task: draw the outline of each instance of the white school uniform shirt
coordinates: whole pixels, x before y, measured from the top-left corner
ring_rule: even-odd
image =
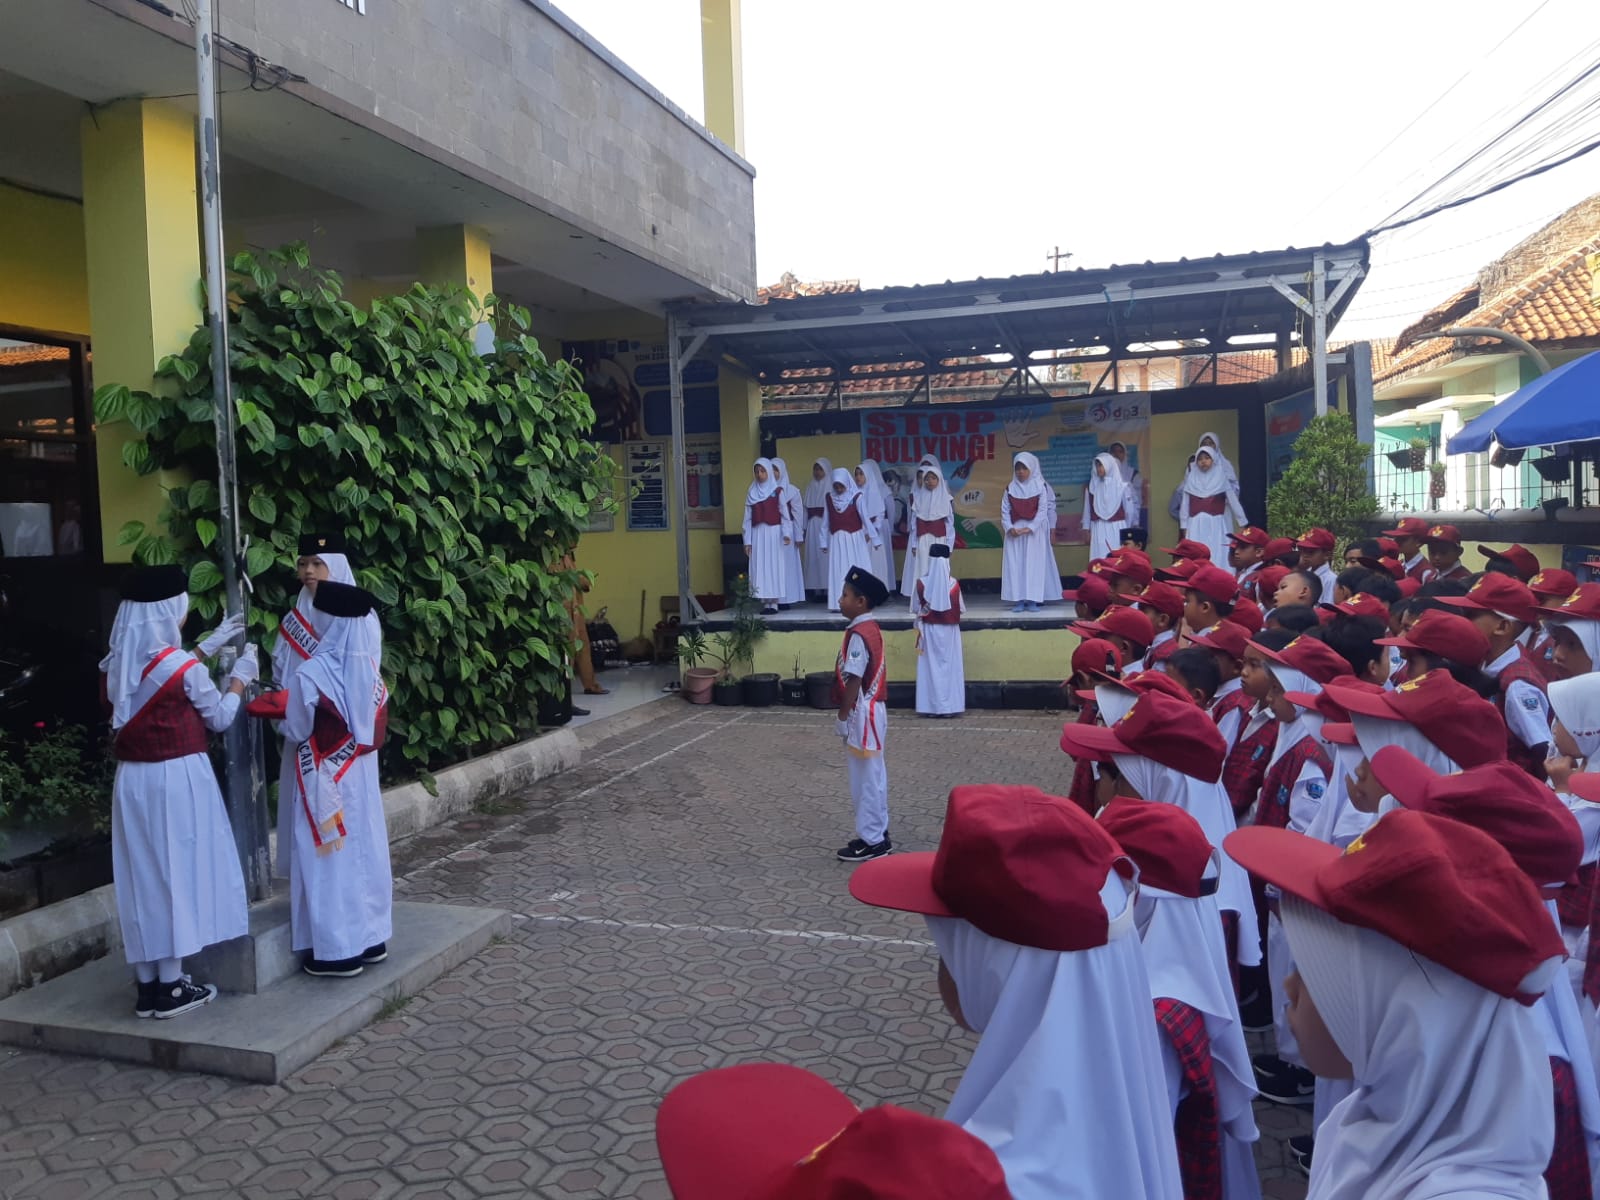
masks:
[[[1528,681],[1519,679],[1512,682],[1506,689],[1504,716],[1507,726],[1523,745],[1531,748],[1551,742],[1551,722],[1549,704],[1546,694]],[[1520,643],[1514,643],[1510,648],[1482,668],[1490,677],[1497,679],[1502,671],[1516,661],[1522,652]]]
[[[862,681],[855,706],[839,730],[851,751],[873,754],[882,752],[886,727],[886,705],[873,699],[875,680],[868,677],[870,657],[865,641],[859,634],[849,634],[846,641],[844,673],[847,677],[853,675]],[[851,621],[847,629],[875,619],[870,610]],[[885,669],[881,662],[878,669]]]
[[[1218,724],[1218,729],[1222,734],[1226,745],[1230,750],[1235,746],[1244,723],[1245,711],[1237,709],[1225,715]],[[1213,713],[1219,704],[1242,688],[1242,681],[1237,676],[1223,683],[1214,695],[1212,704],[1208,711]]]
[[[1319,567],[1314,572],[1322,584],[1322,591],[1320,596],[1319,603],[1333,603],[1337,579],[1336,574],[1330,564],[1325,563]]]

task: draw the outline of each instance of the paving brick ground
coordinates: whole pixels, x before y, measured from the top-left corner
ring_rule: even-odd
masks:
[[[940,1112],[974,1045],[944,1015],[934,987],[934,960],[919,919],[858,906],[844,891],[849,869],[830,856],[851,834],[840,752],[827,715],[804,710],[691,709],[674,703],[652,707],[649,722],[592,746],[584,766],[501,805],[396,847],[397,892],[410,899],[484,903],[518,913],[518,930],[277,1087],[0,1048],[0,1196],[69,1198],[213,1196],[665,1198],[652,1138],[655,1104],[668,1086],[706,1067],[755,1060],[789,1061],[821,1072],[862,1103],[888,1102]],[[906,849],[933,848],[951,784],[995,780],[1065,790],[1071,765],[1056,746],[1057,716],[994,712],[941,722],[895,715],[888,740],[895,840]],[[1283,1139],[1307,1128],[1305,1113],[1262,1103],[1260,1163],[1268,1197],[1302,1197],[1303,1183],[1285,1165]]]

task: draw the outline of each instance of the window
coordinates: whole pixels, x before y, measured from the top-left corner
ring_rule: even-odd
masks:
[[[15,559],[81,556],[99,550],[95,500],[94,434],[88,408],[87,347],[80,343],[29,338],[25,333],[0,336],[0,558]]]

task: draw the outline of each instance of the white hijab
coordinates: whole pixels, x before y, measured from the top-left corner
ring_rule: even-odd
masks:
[[[866,459],[857,467],[867,478],[867,483],[861,489],[866,499],[866,506],[869,513],[885,518],[890,515],[891,499],[889,490],[882,476],[881,470],[876,460]]]
[[[755,460],[754,467],[761,467],[767,475],[765,482],[755,479],[753,467],[751,483],[747,492],[747,504],[754,505],[764,501],[778,492],[778,485],[771,461],[763,457]]]
[[[813,461],[813,468],[820,466],[823,470],[823,478],[819,480],[814,477],[807,483],[804,494],[804,505],[809,508],[819,508],[824,505],[829,494],[833,469],[830,461],[825,458],[818,458]]]
[[[925,521],[935,521],[953,516],[951,495],[939,459],[931,455],[924,455],[917,468],[916,486],[913,491],[912,510],[916,518]],[[923,486],[923,476],[931,471],[938,479],[938,487],[930,491]]]
[[[1159,765],[1141,756],[1114,754],[1114,762],[1121,774],[1144,800],[1173,804],[1183,809],[1198,822],[1212,847],[1221,846],[1225,837],[1238,828],[1230,799],[1223,784],[1203,781]],[[1216,904],[1221,910],[1235,912],[1240,919],[1237,960],[1243,965],[1255,965],[1261,961],[1259,939],[1256,935],[1255,908],[1246,870],[1226,854],[1221,859]],[[1108,726],[1114,725],[1131,706],[1128,689],[1096,687],[1096,696],[1109,698],[1115,707],[1108,709],[1102,700],[1101,714]]]
[[[1357,809],[1350,803],[1348,781],[1365,755],[1359,746],[1350,746],[1338,743],[1324,743],[1331,756],[1332,769],[1323,802],[1305,831],[1306,835],[1319,841],[1342,848],[1350,844],[1377,819],[1377,813],[1367,813]]]
[[[956,986],[966,1022],[982,1036],[945,1116],[992,1146],[1003,1165],[1014,1200],[1099,1200],[1104,1197],[1181,1200],[1182,1186],[1149,982],[1126,884],[1113,872],[1100,892],[1112,925],[1108,945],[1080,952],[1053,952],[1000,941],[957,918],[927,918],[928,926]]]
[[[1224,465],[1226,461],[1211,446],[1199,446],[1194,452],[1197,460],[1189,464],[1183,481],[1183,491],[1187,494],[1203,498],[1223,494],[1232,486],[1229,477],[1231,468]],[[1198,455],[1203,451],[1214,459],[1209,470],[1202,470],[1198,462]]]
[[[1123,460],[1118,460],[1115,455],[1111,455],[1117,463],[1120,474],[1125,482],[1131,482],[1137,472],[1131,463]],[[1114,442],[1113,445],[1122,445],[1126,454],[1128,450],[1127,444],[1122,442]]]
[[[1124,501],[1127,482],[1122,475],[1116,458],[1107,452],[1095,456],[1094,463],[1103,466],[1105,472],[1103,478],[1091,469],[1088,490],[1092,511],[1087,515],[1092,519],[1110,520]]]
[[[329,581],[352,585],[356,582],[347,555],[340,553],[321,552],[313,556],[321,560],[327,568]],[[314,594],[310,587],[302,586],[295,602],[294,607],[304,622],[314,629],[320,628],[323,621],[313,608]]]
[[[365,745],[373,744],[378,702],[378,688],[382,645],[375,632],[379,626],[375,612],[359,618],[334,617],[319,610],[316,615],[323,621],[321,637],[312,655],[299,669],[300,675],[331,701],[358,742]]]
[[[1023,451],[1015,454],[1013,458],[1013,470],[1006,492],[1015,499],[1027,499],[1040,495],[1043,489],[1043,480],[1037,457],[1030,452]],[[1018,481],[1015,475],[1015,467],[1019,463],[1028,467],[1030,473],[1027,482]]]
[[[1322,743],[1321,732],[1325,719],[1321,713],[1296,705],[1295,720],[1280,724],[1275,745],[1268,762],[1269,768],[1307,736],[1311,737]],[[1269,671],[1286,692],[1295,692],[1318,696],[1323,690],[1322,684],[1299,670],[1274,661],[1269,664]]]
[[[842,495],[833,491],[830,484],[828,496],[836,512],[845,513],[862,493],[855,482],[852,472],[844,468],[837,468],[832,471],[831,483],[841,483],[845,485],[845,491]]]
[[[1222,470],[1231,487],[1237,490],[1238,486],[1238,481],[1235,469],[1229,460],[1220,449],[1220,438],[1213,432],[1207,431],[1202,433],[1200,440],[1201,447],[1208,449],[1215,461],[1216,467]],[[1208,438],[1212,444],[1206,445]]]
[[[1575,741],[1581,755],[1588,760],[1600,755],[1600,673],[1592,672],[1550,683],[1547,692],[1552,711]],[[1588,624],[1600,629],[1600,622],[1569,622],[1573,626]],[[1596,658],[1596,665],[1600,667],[1600,658]]]
[[[106,677],[107,696],[113,708],[112,729],[121,729],[133,715],[132,702],[153,657],[167,647],[181,648],[181,626],[188,612],[189,598],[186,593],[159,601],[147,603],[124,600],[120,602],[109,638],[109,652],[98,665]]]
[[[784,459],[773,457],[768,460],[775,473],[775,477],[779,488],[794,491],[798,494],[798,489],[794,488]]]
[[[1287,893],[1280,906],[1293,957],[1337,1046],[1354,1067],[1354,1089],[1320,1125],[1307,1200],[1545,1200],[1543,1175],[1553,1147],[1553,1095],[1543,1039],[1531,1009],[1487,990],[1372,931],[1345,924]],[[1553,960],[1536,975],[1552,974]]]
[[[943,556],[930,556],[922,581],[924,602],[932,612],[946,612],[951,606],[952,577],[950,567],[950,558]]]
[[[1453,774],[1463,769],[1441,749],[1424,736],[1416,727],[1407,722],[1352,713],[1351,718],[1361,752],[1369,760],[1386,746],[1399,746],[1415,756],[1437,774]]]

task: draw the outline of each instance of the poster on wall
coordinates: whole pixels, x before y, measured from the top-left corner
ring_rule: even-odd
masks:
[[[665,461],[667,443],[659,441],[624,442],[624,469],[629,498],[627,509],[627,528],[631,531],[664,531],[670,529],[670,514],[666,489]]]
[[[1000,548],[1003,543],[999,521],[1002,496],[1011,478],[1013,456],[1022,450],[1033,453],[1056,496],[1057,523],[1051,539],[1056,544],[1086,544],[1089,538],[1083,523],[1084,492],[1095,456],[1121,443],[1139,483],[1142,505],[1148,509],[1148,483],[1143,472],[1150,455],[1150,394],[1120,393],[1112,395],[1004,408],[870,412],[863,418],[863,457],[877,460],[896,499],[896,546],[906,545],[905,514],[919,460],[928,453],[939,459],[953,499],[959,548]]]
[[[1279,481],[1293,460],[1294,443],[1315,415],[1315,393],[1310,389],[1268,403],[1265,408],[1269,484]]]
[[[685,466],[687,511],[686,526],[691,529],[723,530],[723,487],[720,435],[685,438]]]
[[[596,415],[594,439],[607,444],[671,436],[669,362],[664,343],[625,339],[563,342],[563,355],[579,369]],[[717,433],[720,427],[718,365],[715,359],[694,359],[683,372],[685,431],[691,436]]]

